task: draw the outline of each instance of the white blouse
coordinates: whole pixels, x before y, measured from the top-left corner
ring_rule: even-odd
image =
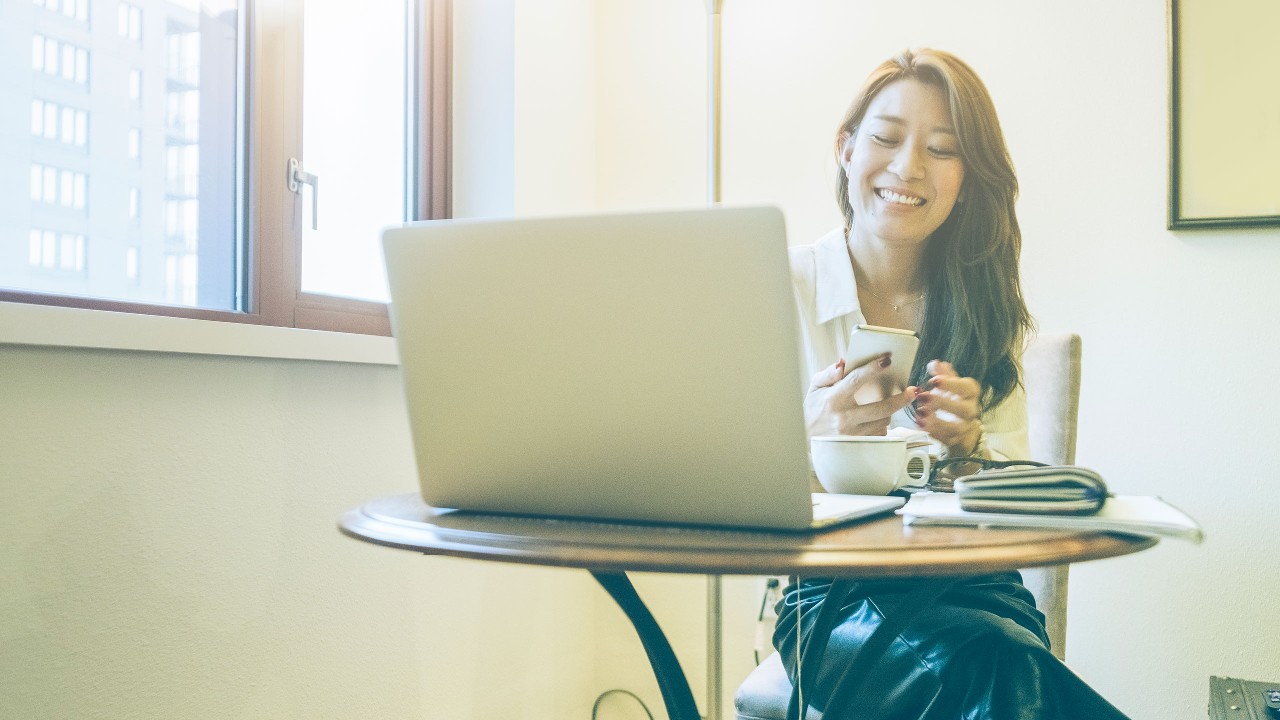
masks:
[[[813,244],[790,247],[790,260],[793,284],[801,322],[801,366],[804,370],[802,392],[807,392],[810,377],[845,356],[852,327],[868,323],[860,308],[855,279],[843,232],[838,229],[825,235]],[[986,411],[981,418],[988,448],[993,459],[1025,459],[1029,457],[1025,392],[1020,385],[997,406]],[[904,409],[893,414],[890,426],[920,429]]]

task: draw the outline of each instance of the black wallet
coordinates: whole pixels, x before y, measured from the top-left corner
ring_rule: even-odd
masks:
[[[1087,468],[1071,465],[1048,465],[1039,467],[1023,466],[986,470],[956,479],[954,487],[961,509],[968,511],[987,512],[1082,515],[1096,513],[1103,505],[1109,494],[1106,484],[1098,473]]]

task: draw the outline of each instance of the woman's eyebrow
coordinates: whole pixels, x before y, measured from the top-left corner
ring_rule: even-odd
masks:
[[[871,118],[877,120],[904,126],[907,124],[903,118],[891,115],[876,115]],[[932,129],[933,132],[955,136],[957,134],[951,126],[934,126]]]

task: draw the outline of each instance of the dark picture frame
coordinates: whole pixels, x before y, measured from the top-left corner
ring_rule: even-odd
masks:
[[[1169,81],[1170,121],[1168,230],[1280,227],[1280,94],[1273,90],[1280,57],[1280,4],[1245,0],[1168,0]]]

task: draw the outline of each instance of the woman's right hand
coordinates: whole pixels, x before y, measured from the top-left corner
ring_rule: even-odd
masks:
[[[879,401],[860,404],[854,397],[858,390],[869,383],[878,381],[892,362],[887,354],[847,371],[843,359],[814,375],[804,402],[804,413],[809,436],[832,435],[886,435],[891,414],[914,401],[919,392],[918,388],[913,386]]]

